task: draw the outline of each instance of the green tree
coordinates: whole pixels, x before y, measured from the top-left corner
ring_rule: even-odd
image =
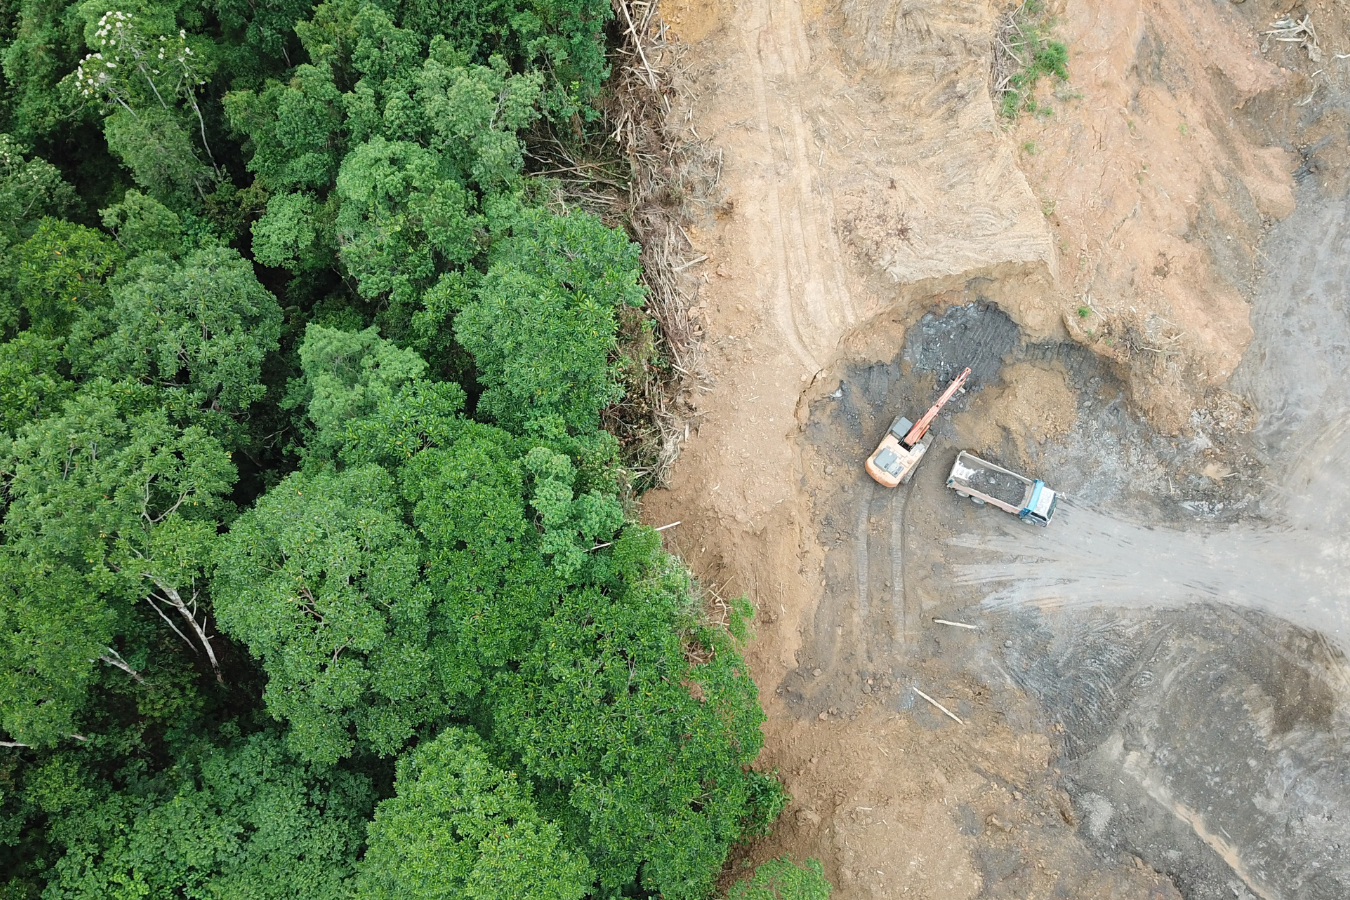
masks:
[[[13,630],[8,634],[3,722],[15,739],[29,745],[49,745],[77,729],[78,701],[101,660],[138,677],[129,666],[117,666],[118,655],[104,652],[116,639],[145,649],[155,636],[142,625],[142,601],[195,653],[202,654],[220,677],[204,588],[212,562],[218,518],[226,509],[221,497],[234,482],[235,472],[223,447],[200,426],[176,426],[154,402],[154,393],[138,386],[97,380],[65,404],[60,414],[21,428],[2,459],[8,505],[3,523],[10,589],[4,596]],[[34,668],[23,661],[40,656],[49,662]]]
[[[756,689],[727,635],[702,625],[689,605],[689,577],[659,549],[659,536],[646,528],[630,528],[618,539],[591,589],[567,592],[555,613],[541,625],[533,648],[495,678],[493,738],[541,788],[541,807],[553,811],[568,838],[582,846],[600,878],[601,896],[611,897],[636,884],[669,898],[705,898],[731,844],[756,824],[754,798],[766,779],[748,769],[762,743]]]
[[[600,491],[591,490],[578,497],[574,496],[576,470],[567,456],[544,447],[535,447],[525,456],[524,465],[534,478],[531,505],[538,514],[543,533],[541,550],[552,559],[553,565],[564,578],[570,577],[583,567],[587,554],[598,541],[611,537],[623,523],[623,510],[615,497]]]
[[[12,244],[29,231],[29,223],[46,215],[59,214],[73,205],[75,198],[74,190],[62,178],[56,167],[39,158],[26,158],[27,149],[9,135],[0,133],[0,249]]]
[[[516,134],[535,121],[542,77],[538,72],[512,75],[501,57],[493,57],[488,66],[465,66],[460,55],[441,37],[432,38],[427,61],[413,74],[411,96],[402,92],[389,96],[383,115],[386,137],[416,142],[437,152],[459,182],[475,184],[484,195],[514,185],[523,167],[522,145]]]
[[[506,666],[520,658],[537,638],[539,626],[553,611],[564,590],[564,582],[539,558],[537,532],[527,518],[523,493],[523,474],[516,454],[515,441],[501,430],[478,424],[465,425],[452,446],[425,450],[404,467],[402,474],[405,495],[413,502],[413,521],[426,543],[427,579],[437,601],[437,613],[444,629],[465,652],[471,652],[479,665],[491,668]]]
[[[64,565],[36,565],[13,552],[0,552],[0,726],[19,744],[31,747],[51,746],[79,732],[91,685],[96,681],[98,658],[120,659],[109,652],[117,630],[117,614],[89,585],[81,574]]]
[[[290,722],[290,745],[306,759],[330,763],[349,754],[359,739],[384,756],[397,752],[418,727],[443,715],[459,686],[445,678],[448,660],[428,652],[430,596],[421,578],[416,539],[401,519],[394,480],[373,464],[336,474],[292,475],[262,497],[254,509],[234,523],[220,557],[215,585],[216,611],[221,628],[248,646],[267,671],[266,705],[276,718]]]
[[[197,98],[197,89],[206,83],[209,67],[200,42],[195,50],[183,28],[175,35],[155,32],[154,23],[120,10],[109,10],[86,26],[85,41],[96,50],[85,57],[69,79],[76,93],[111,113],[104,127],[109,147],[131,168],[138,183],[160,199],[191,203],[191,192],[204,197],[206,184],[221,175],[209,143],[204,112]],[[92,14],[97,4],[85,4],[81,11]],[[198,153],[198,145],[204,153],[205,162]]]
[[[0,430],[12,436],[19,428],[55,413],[74,393],[76,384],[63,378],[61,373],[64,363],[60,341],[43,338],[30,331],[21,333],[12,340],[0,345]]]
[[[278,738],[263,732],[226,747],[187,757],[167,772],[133,776],[126,789],[63,809],[52,833],[64,850],[44,896],[56,900],[101,900],[111,897],[255,898],[259,900],[335,900],[349,896],[355,859],[363,844],[363,826],[375,798],[367,777],[305,765],[286,752]],[[84,796],[99,794],[87,775]]]
[[[343,440],[348,424],[371,414],[388,403],[400,387],[418,379],[426,369],[425,363],[412,351],[403,350],[378,336],[378,330],[372,327],[358,333],[309,324],[299,351],[302,377],[293,385],[287,403],[294,407],[304,407],[315,430],[309,449],[321,455],[335,454]]]
[[[130,256],[145,253],[159,253],[174,257],[180,256],[184,250],[184,229],[181,217],[157,201],[134,190],[128,190],[120,202],[100,212],[102,224],[111,232],[125,253]]]
[[[517,69],[534,70],[548,75],[542,98],[551,117],[561,122],[575,115],[594,116],[588,105],[599,93],[608,74],[602,32],[614,12],[605,0],[442,0],[405,0],[397,5],[399,24],[419,34],[444,35],[452,45],[479,63],[487,63],[492,54],[511,61]]]
[[[20,0],[7,5],[5,44],[0,60],[6,84],[5,129],[22,141],[30,144],[47,140],[77,111],[68,96],[58,89],[58,83],[77,65],[84,48],[82,37],[83,22],[78,13],[79,2],[62,2],[58,0]]]
[[[265,394],[259,377],[265,355],[277,349],[282,313],[274,298],[257,281],[251,264],[229,248],[208,246],[175,261],[159,253],[138,258],[111,290],[112,304],[99,315],[86,318],[73,337],[72,344],[86,349],[75,356],[82,368],[93,373],[137,378],[169,391],[185,391],[191,404],[237,414]],[[99,331],[111,333],[95,339]]]
[[[246,0],[209,0],[206,4],[218,17],[222,28],[232,35],[242,35],[242,40],[228,41],[226,45],[230,68],[252,74],[263,68],[266,61],[284,61],[287,68],[291,67],[293,55],[298,49],[295,32],[296,23],[306,20],[313,10],[313,0],[281,0],[263,4],[251,3]]]
[[[224,97],[224,109],[233,130],[247,141],[248,167],[268,190],[276,192],[298,189],[326,189],[332,184],[345,148],[345,98],[335,84],[330,65],[321,63],[317,65],[301,64],[295,68],[287,82],[269,81],[261,91],[234,91]]]
[[[64,337],[80,316],[107,303],[106,279],[122,259],[117,246],[94,230],[56,219],[43,219],[32,236],[12,249],[9,264],[16,306],[25,312],[27,329],[44,337]]]
[[[477,234],[484,221],[473,210],[473,197],[449,173],[438,155],[415,144],[376,137],[357,147],[344,159],[336,183],[341,204],[335,225],[343,266],[357,281],[359,293],[370,300],[387,295],[394,303],[406,303],[431,284],[445,267],[464,264],[478,252]]]
[[[348,465],[380,464],[389,470],[394,470],[426,448],[451,446],[463,430],[481,427],[470,423],[462,417],[465,400],[465,393],[457,384],[418,380],[406,382],[393,396],[382,398],[374,411],[349,423],[343,438],[341,458]]]
[[[518,431],[533,419],[556,414],[573,430],[594,430],[600,410],[622,397],[608,357],[615,347],[615,308],[620,304],[639,305],[642,301],[636,246],[589,214],[574,212],[561,216],[533,209],[520,211],[511,224],[510,233],[494,241],[489,256],[491,264],[475,296],[457,315],[454,327],[458,341],[473,354],[485,389],[478,408],[507,427]]]
[[[321,204],[311,195],[303,193],[282,193],[269,198],[265,214],[251,225],[253,257],[261,264],[287,269],[298,274],[337,268],[335,238],[333,234],[333,204]]]
[[[399,762],[395,797],[381,802],[369,827],[369,848],[361,866],[359,894],[369,900],[446,900],[581,900],[592,878],[584,856],[564,843],[558,827],[541,816],[516,776],[493,765],[475,734],[452,727]]]
[[[832,889],[825,877],[822,865],[818,859],[808,859],[799,867],[786,857],[780,857],[759,865],[751,878],[739,882],[733,886],[727,900],[828,900]]]
[[[197,159],[190,135],[176,116],[165,110],[150,108],[137,115],[122,109],[115,110],[104,119],[104,133],[108,148],[132,171],[135,181],[159,200],[178,207],[189,207],[199,198],[204,198],[212,179],[211,170]]]
[[[543,69],[555,73],[547,103],[551,113],[558,118],[581,114],[591,116],[587,106],[598,94],[609,72],[598,35],[614,14],[612,7],[603,0],[533,0],[528,11],[517,18],[517,27],[525,38],[526,48],[549,62]]]

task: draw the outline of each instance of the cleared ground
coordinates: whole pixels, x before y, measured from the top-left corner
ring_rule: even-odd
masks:
[[[1312,5],[1322,38],[1320,72],[1305,47],[1263,44],[1262,26],[1283,13],[1269,3],[1067,3],[1056,9],[1074,77],[1050,116],[1006,128],[995,117],[985,83],[999,10],[982,3],[675,3],[663,12],[688,43],[685,127],[723,152],[725,200],[691,236],[709,259],[699,267],[709,380],[686,398],[692,428],[668,491],[647,495],[645,517],[654,525],[683,521],[667,538],[719,592],[748,594],[758,609],[750,659],[769,714],[763,765],[779,768],[794,799],[775,834],[750,850],[750,858],[820,856],[841,897],[1327,898],[1350,897],[1350,718],[1346,717],[1350,544],[1345,543],[1350,453],[1350,206],[1345,169],[1347,36],[1331,6]],[[1046,480],[1070,499],[1046,531],[958,499],[943,483],[958,448]],[[918,416],[953,375],[968,364],[973,377],[935,426],[936,443],[910,486],[889,492],[867,479],[860,465],[897,412]]]

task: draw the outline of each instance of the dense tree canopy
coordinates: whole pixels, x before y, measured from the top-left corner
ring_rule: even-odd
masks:
[[[632,516],[629,476],[600,414],[624,395],[616,360],[620,317],[644,315],[637,247],[622,232],[567,204],[527,164],[530,140],[583,140],[605,82],[608,0],[182,0],[126,6],[109,0],[3,0],[0,65],[0,900],[163,897],[707,898],[731,846],[766,829],[786,800],[775,778],[753,771],[763,715],[738,647],[745,629],[709,625],[688,574]]]
[[[266,732],[187,755],[176,766],[151,778],[130,775],[125,791],[109,790],[81,767],[34,773],[34,793],[48,815],[59,816],[52,830],[53,842],[64,849],[44,896],[58,900],[105,900],[110,897],[246,897],[261,900],[335,900],[349,895],[355,853],[361,846],[374,796],[369,779],[356,774],[307,766],[288,756],[275,737]]]
[[[457,898],[500,900],[527,897],[579,900],[584,897],[593,878],[585,857],[565,843],[557,826],[542,816],[515,774],[494,766],[475,734],[451,727],[398,763],[397,795],[379,804],[369,831],[370,843],[362,865],[360,894],[370,900],[435,900]]]

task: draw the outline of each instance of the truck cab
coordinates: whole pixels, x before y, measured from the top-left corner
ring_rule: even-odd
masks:
[[[1052,518],[1057,507],[1059,496],[1057,492],[1047,487],[1043,481],[1034,479],[1032,493],[1025,506],[1016,514],[1025,522],[1042,526],[1047,526]]]

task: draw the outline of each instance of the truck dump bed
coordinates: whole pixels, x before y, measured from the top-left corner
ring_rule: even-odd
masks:
[[[1027,479],[986,463],[973,455],[961,453],[953,470],[951,479],[954,483],[969,487],[978,494],[1003,504],[1015,511],[1022,508],[1032,483]]]

